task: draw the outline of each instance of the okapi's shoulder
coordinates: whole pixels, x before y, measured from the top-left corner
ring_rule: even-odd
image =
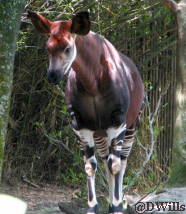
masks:
[[[111,62],[107,59],[106,59],[105,55],[102,54],[100,58],[100,63],[102,66],[102,72],[101,70],[99,80],[101,85],[107,87],[107,84],[111,83],[111,72],[110,72],[113,68],[113,66]]]

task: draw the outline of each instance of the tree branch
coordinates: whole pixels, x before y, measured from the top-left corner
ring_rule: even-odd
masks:
[[[64,144],[66,143],[64,143],[60,140],[54,138],[45,133],[43,133],[45,137],[46,137],[50,140],[49,141],[54,143],[55,144],[60,145],[67,151],[72,155],[73,155],[73,152],[68,148],[69,147]]]
[[[149,127],[150,139],[150,146],[147,148],[143,148],[145,152],[146,156],[140,169],[136,173],[138,176],[144,171],[145,167],[150,160],[153,154],[154,150],[157,140],[158,135],[155,135],[154,130],[154,125],[157,119],[159,111],[160,111],[161,106],[163,97],[166,95],[170,85],[169,81],[161,93],[156,106],[154,113],[152,113],[152,112],[149,101],[147,95],[146,98],[146,104],[148,112]]]
[[[178,8],[178,4],[173,0],[163,0],[164,4],[174,12],[177,12]]]

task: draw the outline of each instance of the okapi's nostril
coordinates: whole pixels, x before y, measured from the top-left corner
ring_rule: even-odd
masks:
[[[51,80],[52,79],[56,79],[57,76],[56,75],[53,71],[50,75]]]
[[[58,81],[58,77],[56,73],[54,72],[49,72],[48,77],[48,81],[51,83],[56,83]]]

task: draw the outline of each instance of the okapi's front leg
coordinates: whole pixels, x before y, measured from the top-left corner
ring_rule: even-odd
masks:
[[[87,212],[87,214],[97,214],[98,212],[98,205],[96,197],[95,184],[95,176],[97,169],[97,161],[94,154],[94,148],[90,147],[87,146],[87,147],[84,151],[85,170],[85,171],[87,174],[87,178],[88,196],[88,204],[89,208]]]
[[[125,138],[126,130],[123,130],[123,131],[117,138],[112,141],[110,149],[110,153],[107,160],[108,169],[109,177],[110,177],[109,182],[109,186],[110,190],[109,193],[113,195],[110,195],[110,199],[109,214],[123,214],[123,209],[122,200],[123,196],[122,191],[123,182],[123,178],[125,171],[127,163],[127,158],[131,150],[133,142],[133,139],[130,138],[130,141],[127,142],[123,139]]]
[[[111,152],[108,158],[107,162],[110,175],[108,176],[110,177],[109,182],[110,194],[113,194],[111,195],[110,196],[110,200],[109,213],[112,214],[123,214],[122,195],[122,188],[123,178],[126,166],[126,160],[121,160],[120,153],[119,151],[112,149],[111,148]]]

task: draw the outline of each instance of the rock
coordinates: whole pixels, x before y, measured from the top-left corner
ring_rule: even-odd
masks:
[[[178,188],[169,188],[162,192],[158,194],[151,194],[141,200],[133,201],[132,204],[128,204],[127,208],[125,212],[127,214],[136,214],[140,213],[149,214],[186,214],[186,187]]]
[[[7,214],[25,214],[27,207],[26,203],[19,199],[15,197],[3,194],[0,194],[0,213]]]

